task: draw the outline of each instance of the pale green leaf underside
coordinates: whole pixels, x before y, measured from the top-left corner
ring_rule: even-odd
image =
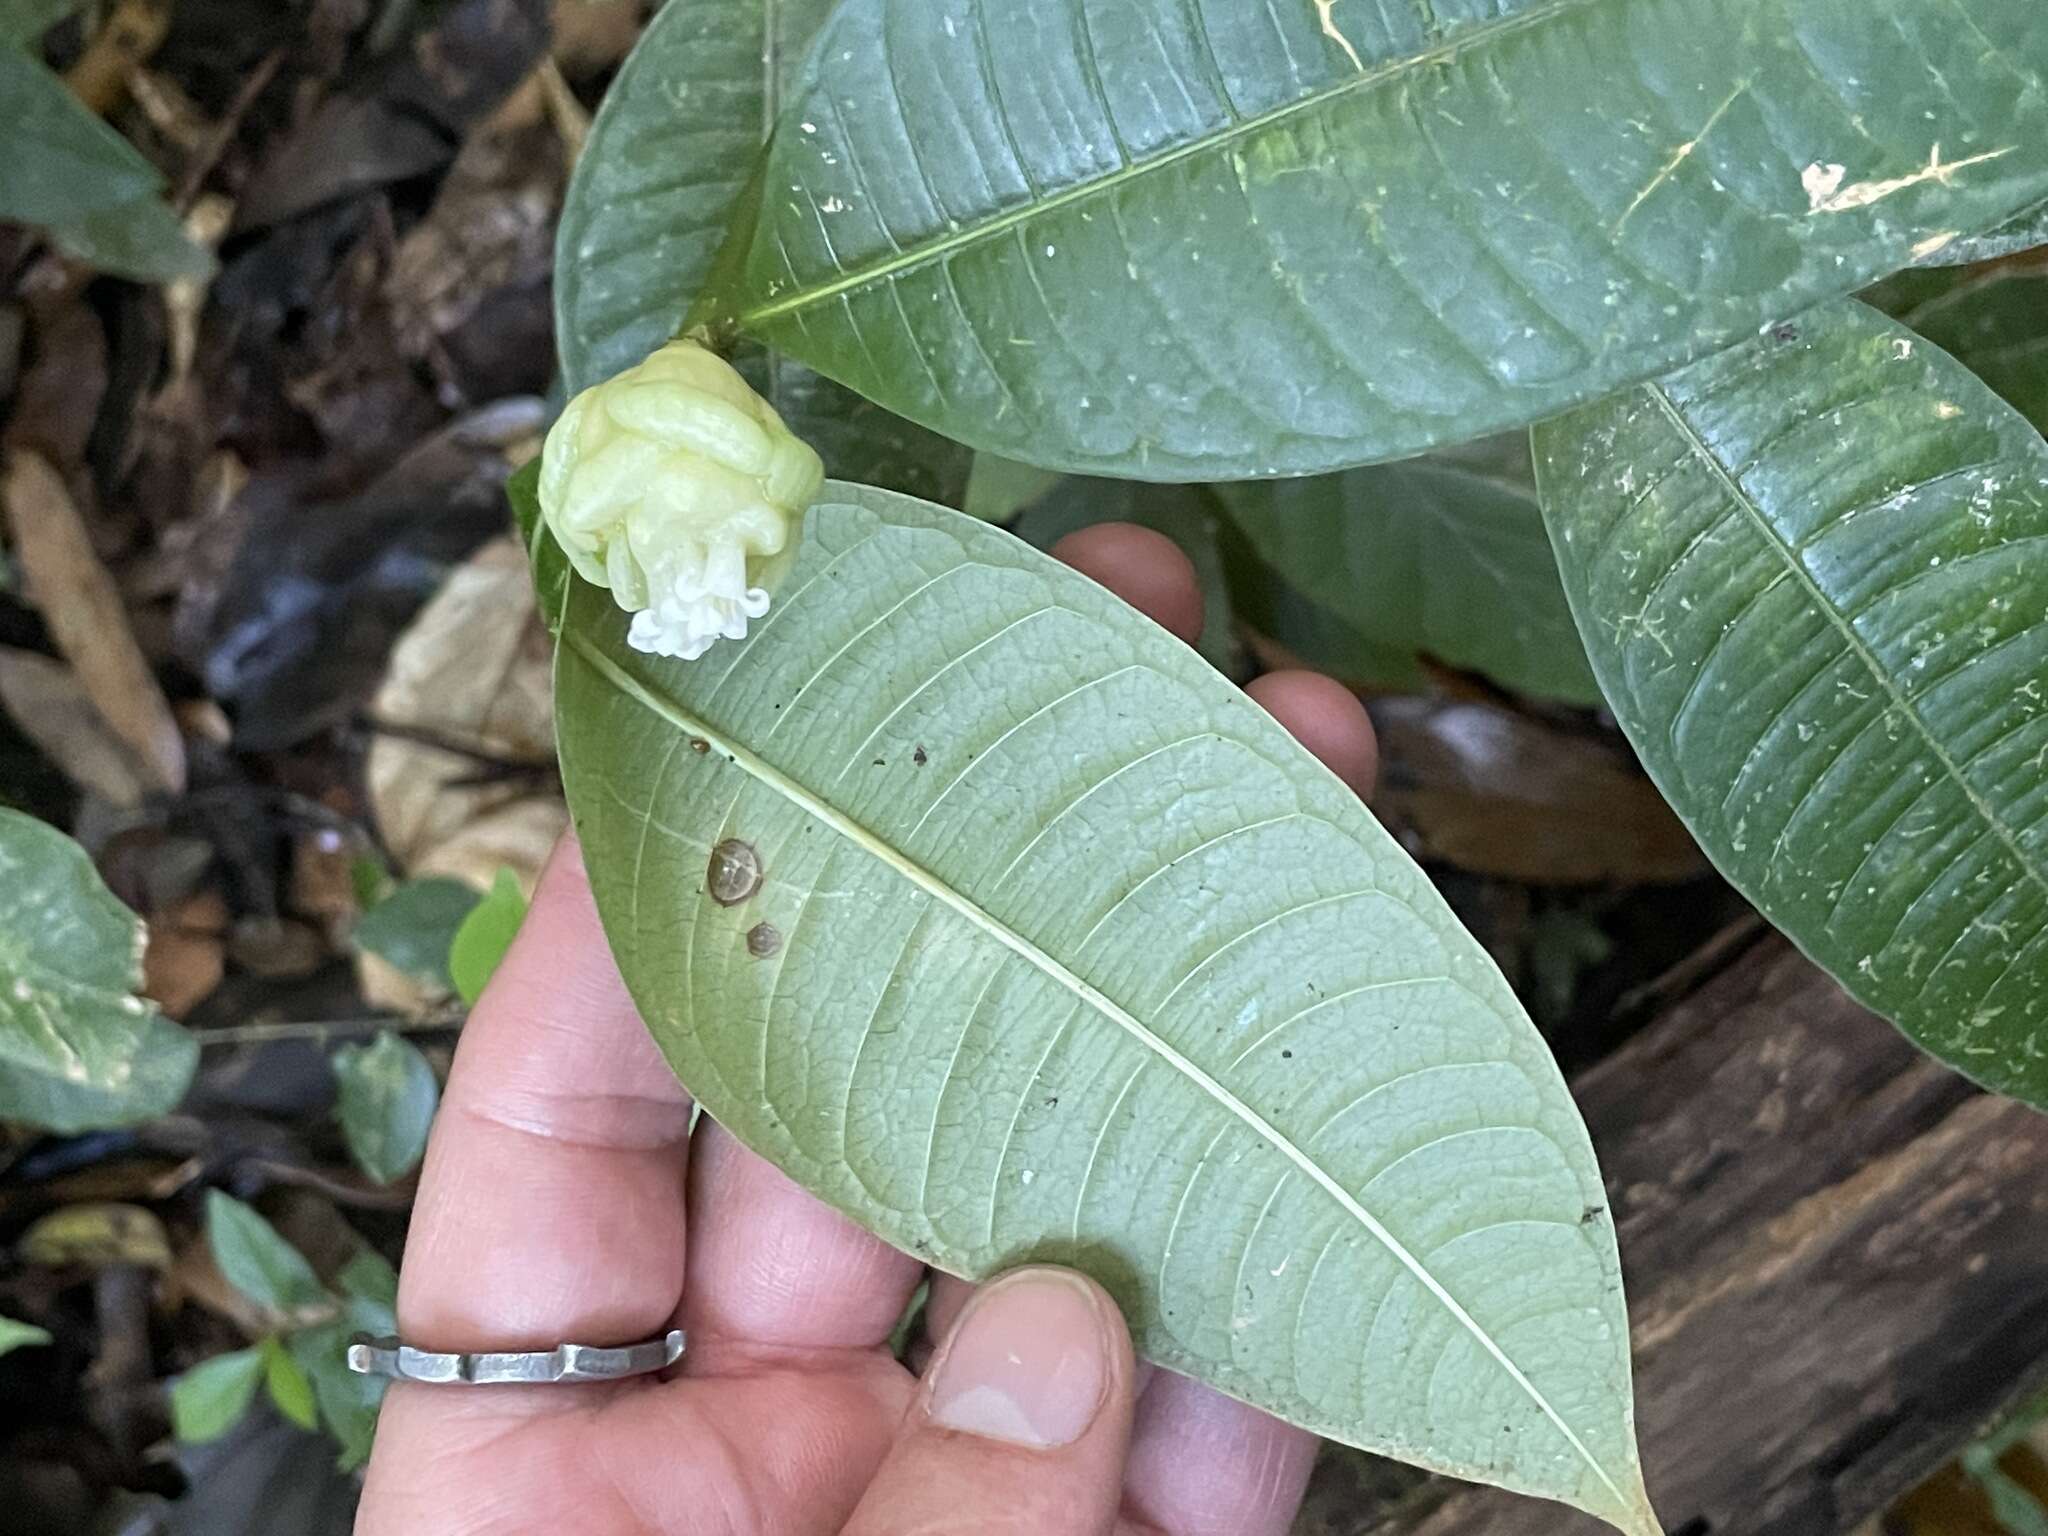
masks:
[[[1713,860],[1770,918],[1859,997],[1941,1058],[1982,1082],[2048,1108],[2048,561],[2048,445],[2026,421],[1947,355],[1854,301],[1840,300],[1752,344],[1540,428],[1535,438],[1545,509],[1578,621],[1610,704],[1652,774]]]
[[[830,0],[675,0],[658,11],[607,92],[567,192],[557,236],[555,298],[558,347],[567,388],[577,392],[630,367],[681,331],[754,168],[786,85],[830,7]],[[735,360],[790,424],[822,454],[831,472],[944,500],[956,500],[968,474],[969,454],[785,359],[748,347]]]
[[[1555,1065],[1490,961],[1355,797],[1195,655],[1089,582],[996,529],[910,499],[834,483],[808,518],[799,558],[752,637],[685,664],[632,653],[608,594],[573,583],[556,672],[561,761],[600,909],[629,986],[673,1066],[722,1124],[864,1225],[948,1271],[976,1277],[1032,1257],[1079,1264],[1112,1287],[1148,1355],[1331,1436],[1449,1471],[1579,1503],[1636,1531],[1652,1531],[1633,1450],[1626,1330],[1615,1247],[1591,1147]],[[766,877],[741,905],[719,906],[705,888],[710,849],[731,838],[756,849]]]
[[[0,809],[0,1120],[16,1120],[64,1132],[128,1124],[167,1112],[182,1096],[196,1066],[197,1048],[191,1036],[133,993],[140,981],[143,923],[102,885],[85,850],[56,829],[15,811]]]
[[[756,212],[716,297],[736,325],[907,416],[989,451],[1055,467],[1167,480],[1306,473],[1397,457],[1539,418],[1740,339],[1760,325],[1904,264],[1931,241],[1993,226],[2048,194],[2048,12],[2037,0],[1435,0],[847,0],[834,11],[778,124]]]
[[[1364,468],[1313,478],[1226,484],[1217,488],[1252,557],[1236,570],[1238,601],[1249,621],[1312,665],[1350,680],[1393,685],[1417,685],[1425,679],[1419,657],[1484,674],[1515,690],[1590,705],[1600,697],[1575,628],[1546,538],[1527,459],[1525,433],[1501,456],[1508,474],[1483,473],[1443,457]]]

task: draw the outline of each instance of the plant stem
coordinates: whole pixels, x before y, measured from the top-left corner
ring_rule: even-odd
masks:
[[[466,1015],[462,1010],[451,1010],[416,1018],[393,1016],[369,1016],[328,1020],[249,1024],[206,1031],[198,1037],[202,1047],[230,1046],[296,1040],[318,1041],[388,1031],[399,1034],[430,1033],[460,1029]]]

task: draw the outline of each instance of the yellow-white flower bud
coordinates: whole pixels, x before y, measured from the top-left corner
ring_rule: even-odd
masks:
[[[546,438],[538,489],[542,514],[559,544],[585,580],[609,588],[620,607],[634,614],[628,643],[645,652],[695,660],[721,638],[744,639],[748,622],[766,613],[770,594],[758,582],[768,561],[785,550],[823,480],[822,463],[728,363],[694,342],[676,340],[634,367],[575,396]]]

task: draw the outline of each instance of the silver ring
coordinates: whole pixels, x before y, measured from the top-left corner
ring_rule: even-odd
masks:
[[[356,1373],[438,1384],[542,1384],[620,1380],[672,1366],[684,1352],[685,1333],[672,1329],[665,1337],[629,1346],[601,1347],[565,1343],[547,1351],[450,1353],[431,1352],[404,1345],[397,1339],[359,1336],[347,1347],[347,1367]]]

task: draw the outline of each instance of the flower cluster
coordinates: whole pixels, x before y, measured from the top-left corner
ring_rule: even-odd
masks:
[[[637,366],[576,396],[547,435],[539,484],[542,516],[581,576],[610,590],[620,607],[633,614],[628,643],[650,654],[696,659],[720,639],[740,639],[769,606],[770,594],[759,582],[767,562],[784,551],[823,480],[822,462],[725,361],[693,342],[677,341],[663,347]]]

